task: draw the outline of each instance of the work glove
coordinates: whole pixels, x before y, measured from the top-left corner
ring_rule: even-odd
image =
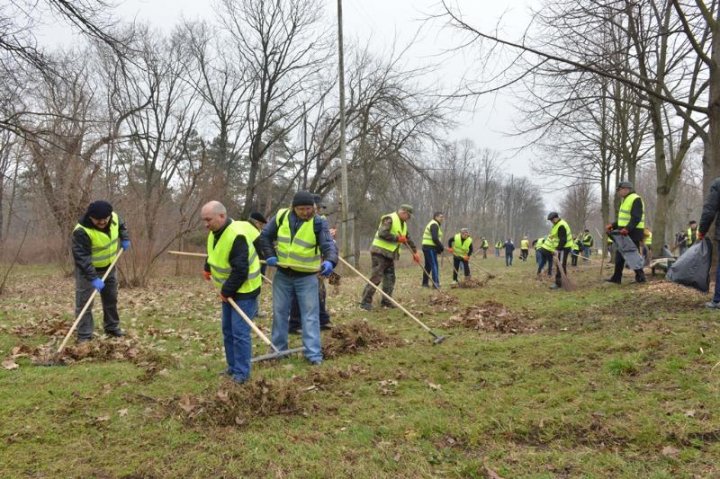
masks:
[[[212,280],[211,279],[211,272],[209,271],[203,271],[203,275],[205,280],[208,281]]]
[[[700,240],[704,239],[705,235],[705,233],[699,232],[697,234],[697,239]]]
[[[467,262],[470,260],[470,257],[471,256],[467,255],[463,257],[463,259],[466,263]]]
[[[222,292],[218,294],[222,302],[227,303],[229,297],[224,295]]]
[[[447,252],[452,254],[453,252],[454,254],[454,249],[450,247],[448,247],[447,250]]]
[[[412,258],[415,263],[420,264],[420,257],[418,253],[416,252],[414,252]]]
[[[325,260],[321,265],[320,275],[326,277],[330,276],[332,274],[334,266],[333,266],[332,262]]]
[[[269,266],[277,266],[278,260],[279,259],[275,256],[271,256],[266,259],[266,264]]]
[[[619,232],[622,236],[628,236],[629,232],[626,228],[621,228]]]
[[[400,243],[407,243],[407,237],[403,235],[398,235],[397,238],[397,242]]]
[[[607,224],[605,227],[606,231],[609,232],[613,230],[613,225],[611,224]]]
[[[104,281],[100,278],[96,278],[91,281],[93,287],[100,293],[105,286]]]
[[[122,240],[121,242],[121,246],[124,251],[126,251],[130,248],[131,242],[130,240]]]

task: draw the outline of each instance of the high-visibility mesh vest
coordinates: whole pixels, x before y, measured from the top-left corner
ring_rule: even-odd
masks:
[[[538,238],[535,244],[535,248],[536,250],[542,248],[543,245],[545,240],[545,237],[541,237],[539,238]]]
[[[466,238],[464,244],[461,235],[461,233],[457,233],[454,237],[453,242],[453,255],[459,257],[463,257],[468,255],[470,247],[472,244],[472,238],[469,236]]]
[[[244,221],[232,221],[225,229],[216,243],[213,233],[209,233],[207,243],[208,263],[213,281],[216,286],[221,287],[229,277],[232,270],[229,260],[229,256],[236,238],[240,235],[244,236],[248,249],[248,277],[237,290],[238,293],[249,293],[260,287],[262,282],[259,257],[253,243],[259,235],[258,231],[251,223]]]
[[[407,224],[401,220],[396,211],[392,213],[384,215],[381,218],[380,223],[376,232],[372,245],[393,253],[398,252],[401,244],[396,241],[388,241],[379,237],[378,232],[382,226],[383,219],[389,216],[392,220],[392,224],[390,229],[390,233],[395,236],[401,235],[403,236],[407,236]]]
[[[549,251],[554,251],[558,248],[559,244],[559,240],[558,233],[560,227],[564,226],[566,230],[566,243],[563,248],[571,248],[572,244],[572,234],[570,228],[568,224],[564,219],[560,219],[559,221],[555,223],[551,229],[550,233],[544,243],[543,248]]]
[[[571,250],[576,252],[581,250],[582,244],[580,240],[580,239],[573,241],[572,242]]]
[[[437,221],[433,219],[427,225],[424,231],[422,242],[422,246],[435,246],[435,242],[433,241],[430,229],[432,225],[437,225],[438,229],[438,240],[442,243],[443,232],[440,225]]]
[[[487,240],[483,240],[481,248],[483,249],[487,249],[489,248],[489,244]]]
[[[587,247],[592,247],[594,243],[594,239],[593,236],[589,233],[588,233],[583,236],[582,240],[582,244]]]
[[[618,227],[622,228],[626,226],[630,223],[631,217],[631,211],[633,203],[636,199],[640,198],[640,200],[643,205],[643,212],[642,217],[636,228],[640,229],[644,228],[644,221],[645,215],[644,204],[639,196],[635,193],[629,193],[624,199],[620,205],[618,213],[617,222]]]
[[[686,245],[688,247],[697,242],[697,230],[693,231],[692,228],[688,228],[687,232],[687,236]]]
[[[529,249],[529,240],[525,239],[522,239],[520,243],[520,248],[523,249]]]
[[[496,249],[500,249],[504,246],[502,241],[498,241],[497,243],[496,241],[495,247]]]
[[[90,227],[86,227],[78,223],[73,230],[80,228],[84,230],[90,239],[91,243],[91,262],[94,268],[100,268],[108,267],[116,257],[118,249],[119,235],[119,216],[113,211],[109,225],[109,234],[95,228]]]
[[[652,232],[649,230],[645,230],[644,244],[647,246],[651,246],[652,244]]]
[[[279,263],[286,265],[291,269],[300,272],[307,272],[319,269],[321,262],[321,256],[314,229],[314,217],[304,221],[293,237],[291,237],[290,220],[290,209],[286,208],[278,211],[276,218],[276,224],[278,228],[277,237],[277,250]]]

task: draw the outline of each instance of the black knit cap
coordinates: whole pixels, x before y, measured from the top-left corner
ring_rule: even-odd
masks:
[[[250,219],[252,219],[261,223],[266,224],[267,222],[266,218],[260,213],[258,212],[252,212],[250,215]]]
[[[96,219],[104,219],[108,217],[112,214],[113,210],[112,206],[109,202],[102,200],[98,200],[89,204],[86,213],[89,216]]]
[[[314,201],[314,196],[312,193],[305,191],[298,191],[294,196],[292,203],[292,207],[303,206],[314,206],[315,202]]]

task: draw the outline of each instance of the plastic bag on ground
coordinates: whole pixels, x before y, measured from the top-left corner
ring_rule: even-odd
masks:
[[[712,262],[712,242],[706,238],[701,241],[693,245],[680,256],[669,269],[666,278],[676,283],[697,289],[703,292],[707,292],[709,288],[710,279],[709,275]]]

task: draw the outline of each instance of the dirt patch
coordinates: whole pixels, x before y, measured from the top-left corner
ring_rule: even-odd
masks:
[[[367,321],[355,320],[348,323],[340,325],[334,327],[329,337],[323,341],[323,356],[326,358],[333,358],[343,354],[353,354],[363,350],[374,350],[397,345],[401,343],[399,339],[389,336],[383,332],[369,325]]]
[[[457,285],[458,288],[467,288],[465,289],[479,288],[485,286],[490,279],[489,276],[482,280],[480,280],[471,277],[459,282]]]
[[[528,312],[514,312],[506,308],[503,304],[493,301],[487,301],[479,305],[472,306],[467,308],[460,314],[451,316],[442,326],[446,328],[459,327],[463,327],[480,331],[505,333],[514,334],[532,332],[536,329],[529,323],[533,319]]]
[[[51,344],[34,347],[22,344],[11,349],[11,353],[7,359],[29,358],[34,364],[71,364],[77,362],[98,361],[128,361],[140,365],[159,365],[163,359],[158,353],[143,346],[134,339],[129,338],[125,339],[115,339],[106,341],[96,340],[67,346],[58,357],[56,353],[58,345]]]
[[[279,380],[269,381],[265,379],[258,379],[242,385],[238,385],[230,382],[214,391],[208,391],[200,395],[187,395],[168,401],[165,405],[172,415],[180,417],[186,422],[190,424],[216,426],[242,426],[246,425],[256,418],[283,415],[294,415],[301,414],[305,411],[300,397],[309,389],[289,380]]]

